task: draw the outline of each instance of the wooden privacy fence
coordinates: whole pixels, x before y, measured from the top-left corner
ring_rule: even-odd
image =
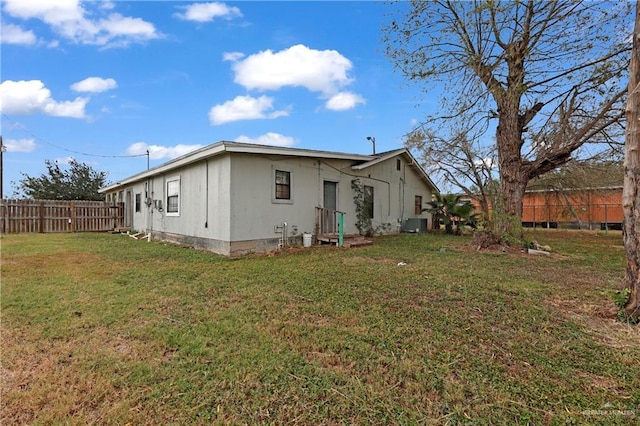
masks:
[[[1,200],[0,209],[0,225],[2,234],[15,233],[41,233],[109,231],[123,226],[124,218],[124,203],[109,203],[102,201],[73,201],[51,200]]]

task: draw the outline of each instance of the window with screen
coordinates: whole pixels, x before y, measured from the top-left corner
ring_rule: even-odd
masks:
[[[166,184],[166,192],[167,196],[166,201],[166,209],[167,215],[172,215],[176,216],[179,215],[180,205],[180,178],[176,179],[168,180]]]
[[[275,170],[275,196],[276,200],[291,200],[291,173],[287,171],[279,170]]]
[[[374,187],[365,185],[363,189],[364,189],[364,210],[366,213],[368,218],[374,218]]]

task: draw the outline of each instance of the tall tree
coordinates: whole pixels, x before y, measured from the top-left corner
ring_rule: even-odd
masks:
[[[47,172],[38,177],[32,177],[24,174],[18,186],[18,190],[28,198],[48,200],[102,200],[103,196],[97,192],[106,184],[107,172],[97,171],[90,166],[71,159],[66,169],[62,168],[57,162],[45,161]]]
[[[622,198],[624,220],[623,229],[623,236],[626,255],[626,271],[624,281],[626,286],[630,291],[629,300],[625,307],[626,315],[635,320],[640,320],[640,122],[640,0],[636,4],[632,55],[630,63],[630,73],[628,89],[628,98],[626,112],[627,121],[624,168],[623,200]]]
[[[425,119],[421,127],[446,128],[447,122],[466,115],[468,122],[496,122],[495,142],[499,168],[505,231],[511,231],[509,224],[519,223],[522,213],[522,200],[528,181],[569,161],[574,153],[587,142],[611,142],[620,130],[619,122],[624,116],[624,96],[626,92],[621,81],[626,72],[630,48],[622,34],[629,13],[626,2],[518,0],[514,1],[487,0],[465,1],[440,0],[424,1],[415,0],[408,5],[400,2],[400,16],[385,29],[387,53],[398,68],[411,80],[423,83],[430,96],[442,90],[442,111]]]

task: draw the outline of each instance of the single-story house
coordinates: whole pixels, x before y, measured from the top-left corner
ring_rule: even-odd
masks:
[[[366,155],[269,146],[223,141],[205,147],[123,180],[100,190],[109,202],[124,202],[125,226],[149,235],[154,239],[170,241],[189,245],[229,256],[235,256],[253,252],[266,252],[300,239],[303,233],[313,234],[317,238],[321,234],[335,231],[337,219],[335,212],[343,212],[344,234],[358,234],[355,196],[358,186],[367,203],[360,205],[371,220],[371,227],[382,233],[396,233],[407,228],[414,232],[428,229],[432,216],[421,211],[424,205],[438,189],[406,148],[372,155]]]

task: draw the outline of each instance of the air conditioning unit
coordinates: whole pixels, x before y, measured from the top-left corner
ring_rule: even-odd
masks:
[[[402,232],[419,233],[426,233],[428,229],[428,218],[409,218],[405,220],[402,226]]]

